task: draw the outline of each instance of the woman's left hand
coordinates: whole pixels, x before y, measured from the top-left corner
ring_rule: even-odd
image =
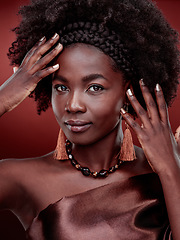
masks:
[[[140,81],[140,85],[143,96],[147,107],[147,111],[140,105],[130,88],[127,92],[128,97],[131,104],[136,112],[142,123],[141,127],[131,116],[131,115],[124,111],[124,109],[121,109],[122,116],[135,132],[142,147],[148,162],[152,168],[156,173],[160,175],[168,171],[172,168],[175,169],[180,166],[180,157],[178,154],[177,144],[173,135],[169,121],[168,114],[167,106],[165,101],[161,87],[157,83],[155,91],[157,106],[150,92],[147,87],[141,79]]]
[[[140,84],[141,90],[147,107],[147,111],[141,106],[134,95],[131,90],[128,90],[127,93],[129,100],[140,119],[142,123],[141,127],[128,113],[126,113],[122,108],[121,111],[123,117],[126,121],[133,129],[137,135],[138,138],[146,156],[147,160],[154,171],[159,175],[163,190],[169,219],[170,225],[172,232],[172,236],[174,240],[178,240],[180,235],[180,210],[179,206],[180,200],[180,156],[178,155],[178,151],[177,144],[171,129],[169,121],[167,108],[166,104],[161,87],[157,83],[155,91],[156,99],[156,103],[154,100],[150,92],[141,79]]]

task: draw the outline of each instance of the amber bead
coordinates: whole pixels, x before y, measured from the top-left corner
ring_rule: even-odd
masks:
[[[72,143],[68,140],[66,140],[66,146],[72,146]]]
[[[98,172],[92,172],[92,176],[95,178],[98,177]]]
[[[119,164],[115,164],[117,165],[113,166],[117,169],[119,168]]]
[[[77,164],[75,165],[76,169],[80,170],[81,168],[80,164]]]
[[[109,172],[111,173],[115,171],[116,171],[116,170],[115,166],[113,166],[109,168]]]

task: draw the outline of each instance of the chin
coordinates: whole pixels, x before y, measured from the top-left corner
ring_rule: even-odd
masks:
[[[70,142],[76,145],[83,145],[81,146],[85,145],[83,146],[90,145],[96,142],[96,140],[92,139],[92,141],[89,137],[87,138],[88,137],[79,136],[75,135],[77,136],[67,138]]]

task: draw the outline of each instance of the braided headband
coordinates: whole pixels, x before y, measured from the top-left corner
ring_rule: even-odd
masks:
[[[84,43],[92,45],[98,48],[113,59],[120,70],[124,73],[125,77],[129,80],[136,75],[135,71],[130,60],[128,49],[126,49],[120,38],[120,36],[113,31],[111,31],[106,27],[102,26],[102,24],[99,24],[87,22],[76,22],[78,23],[69,24],[66,26],[59,32],[60,36],[60,42],[65,46],[75,43]]]

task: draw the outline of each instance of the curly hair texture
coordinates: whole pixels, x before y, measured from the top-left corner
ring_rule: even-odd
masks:
[[[56,32],[60,34],[60,41],[65,47],[75,43],[84,43],[93,45],[98,48],[110,57],[113,61],[115,66],[115,70],[122,71],[125,81],[130,81],[132,85],[134,92],[141,105],[145,108],[145,104],[139,86],[139,81],[142,77],[155,99],[154,90],[156,83],[160,84],[163,90],[167,105],[169,106],[176,94],[180,69],[178,45],[178,34],[167,22],[161,12],[151,0],[55,0],[32,0],[30,5],[22,7],[19,12],[22,16],[22,20],[19,26],[14,29],[17,37],[16,41],[12,43],[12,47],[10,47],[8,55],[11,60],[11,65],[20,65],[25,55],[30,49],[40,38],[44,36],[48,39]],[[38,83],[36,88],[32,94],[37,102],[37,110],[39,114],[50,106],[51,102],[51,86],[52,76],[49,76]],[[135,116],[135,114],[131,106],[129,112]]]

